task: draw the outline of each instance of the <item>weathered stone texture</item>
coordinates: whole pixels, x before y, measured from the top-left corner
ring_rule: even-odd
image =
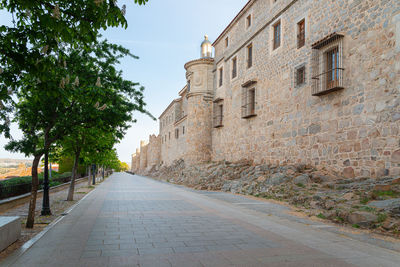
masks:
[[[279,164],[308,164],[320,169],[327,168],[349,178],[364,176],[376,177],[390,175],[400,175],[399,135],[400,117],[400,2],[396,0],[335,1],[325,0],[280,0],[275,3],[270,0],[256,0],[248,2],[242,11],[215,42],[215,61],[204,59],[186,63],[187,79],[191,86],[180,92],[181,98],[173,101],[160,118],[161,149],[160,162],[169,166],[174,160],[182,158],[189,164],[209,160],[213,161],[251,159],[256,163]],[[312,44],[335,32],[343,34],[343,73],[344,89],[319,96],[312,96]],[[241,113],[243,84],[249,81],[255,81],[256,100],[255,111],[257,116],[243,119]],[[212,98],[223,101],[223,127],[212,128]],[[305,46],[297,48],[297,23],[305,19]],[[281,46],[273,50],[273,25],[280,20],[281,24]],[[296,67],[305,65],[305,83],[300,86],[296,85]],[[251,68],[247,68],[247,48],[250,43],[253,48],[253,63]],[[185,124],[187,134],[175,140],[175,129]],[[182,108],[187,116],[178,121],[167,119],[176,117],[177,106]],[[232,79],[232,60],[237,57],[237,77]],[[252,27],[246,28],[246,17],[252,14]],[[219,70],[223,68],[223,85],[219,87]],[[225,38],[229,38],[229,46],[225,47]]]
[[[224,99],[224,127],[213,130],[212,137],[213,160],[227,160],[234,161],[246,158],[253,159],[257,162],[276,163],[308,163],[320,168],[328,167],[348,177],[368,175],[398,174],[400,165],[396,161],[396,155],[391,155],[399,148],[400,104],[400,71],[395,66],[400,60],[399,49],[394,49],[399,43],[398,35],[400,5],[399,1],[279,1],[272,6],[270,0],[254,1],[237,21],[233,23],[215,44],[217,69],[222,66],[228,71],[231,67],[231,59],[236,56],[238,60],[238,78],[231,80],[229,71],[225,72],[224,85],[216,89],[215,95]],[[345,89],[322,96],[311,96],[311,44],[334,32],[344,33],[344,48],[343,52]],[[241,97],[241,85],[251,79],[257,80],[256,89],[256,110],[257,116],[250,119],[242,119],[240,113]],[[282,45],[272,52],[272,25],[280,18],[282,27]],[[296,41],[296,24],[304,17],[306,25],[306,45],[298,50]],[[306,63],[306,85],[299,87],[295,86],[295,67]],[[246,45],[253,43],[254,63],[250,69],[246,69]],[[253,14],[253,26],[245,31],[245,19],[249,14]],[[225,48],[225,37],[229,37],[229,47]]]

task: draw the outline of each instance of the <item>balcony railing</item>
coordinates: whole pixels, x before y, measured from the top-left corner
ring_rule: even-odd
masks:
[[[248,118],[256,116],[255,109],[255,103],[245,103],[242,107],[241,112],[242,110],[242,118]]]
[[[344,88],[343,81],[343,76],[344,68],[335,68],[326,71],[320,74],[316,75],[312,77],[313,82],[312,95],[316,96],[321,95]]]

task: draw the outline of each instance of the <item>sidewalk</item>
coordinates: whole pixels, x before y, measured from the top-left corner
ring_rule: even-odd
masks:
[[[14,262],[13,266],[205,266],[384,266],[397,266],[400,261],[400,254],[396,252],[353,240],[316,228],[235,205],[191,191],[142,177],[121,173],[113,175],[96,189],[69,214],[47,233],[24,254]]]

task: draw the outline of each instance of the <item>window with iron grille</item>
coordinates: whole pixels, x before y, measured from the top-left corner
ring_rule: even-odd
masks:
[[[255,116],[256,116],[255,107],[256,109],[256,89],[254,88],[242,88],[242,107],[241,111],[242,115],[242,118],[249,118]]]
[[[251,43],[248,47],[247,45],[247,68],[251,68],[252,67],[253,59],[253,46]]]
[[[279,21],[273,25],[273,49],[277,49],[280,45],[281,43],[281,21]]]
[[[223,126],[223,99],[222,101],[221,99],[216,102],[214,102],[213,113],[213,126],[214,128],[218,128]]]
[[[343,50],[343,35],[333,33],[312,45],[312,95],[317,96],[326,94],[333,91],[339,90],[344,88],[344,77]]]
[[[179,128],[175,129],[175,138],[178,139],[179,137]]]
[[[237,57],[236,57],[232,59],[232,79],[237,77]]]
[[[304,85],[306,82],[306,68],[304,64],[303,66],[298,67],[295,71],[295,85],[298,87]]]
[[[223,84],[223,70],[222,66],[219,70],[219,86],[220,88]]]
[[[300,48],[304,46],[305,44],[305,21],[304,19],[297,23],[298,32],[297,39],[297,47]]]

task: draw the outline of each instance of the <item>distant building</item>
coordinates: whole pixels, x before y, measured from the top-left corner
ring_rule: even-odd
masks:
[[[211,45],[207,37],[201,47],[201,58],[185,64],[187,85],[180,91],[179,98],[173,101],[160,117],[160,131],[152,150],[156,152],[151,164],[141,164],[135,171],[162,165],[170,165],[174,160],[183,159],[188,164],[211,161],[251,159],[258,163],[290,164],[301,163],[334,170],[346,177],[400,175],[400,2],[396,0],[379,1],[281,0],[250,0],[214,43],[215,55],[213,59]],[[133,156],[133,161],[142,160],[142,149]],[[153,153],[146,152],[146,158],[153,158]]]

